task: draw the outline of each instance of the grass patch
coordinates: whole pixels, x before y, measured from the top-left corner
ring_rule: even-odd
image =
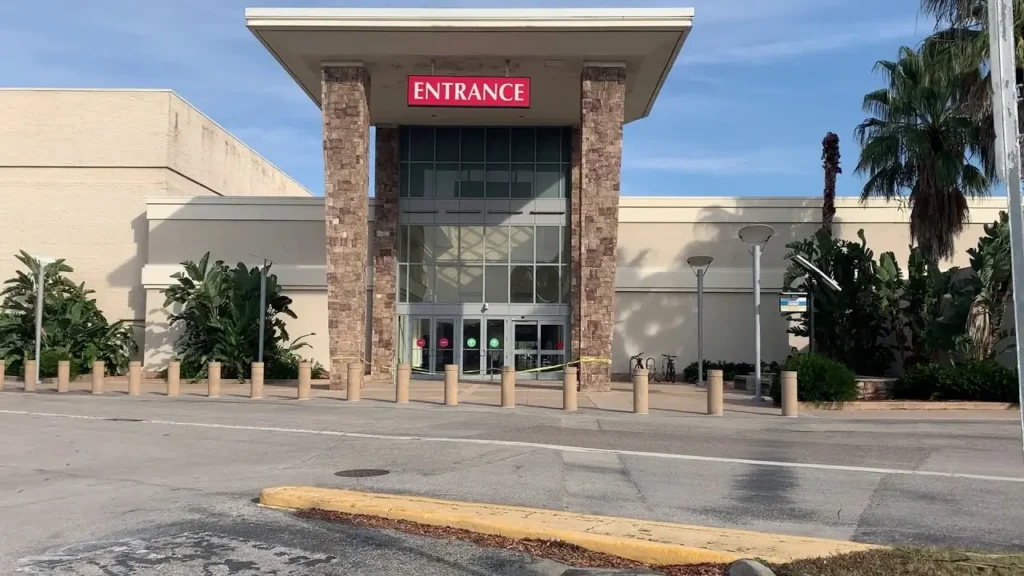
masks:
[[[777,576],[869,576],[884,575],[917,576],[1024,576],[1024,555],[992,555],[940,549],[904,549],[898,548],[858,552],[825,558],[796,561],[788,564],[771,566]]]

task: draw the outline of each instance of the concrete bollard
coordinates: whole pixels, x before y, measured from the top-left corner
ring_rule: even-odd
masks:
[[[396,389],[396,403],[403,404],[407,404],[409,401],[409,389],[411,374],[411,365],[407,363],[398,364],[397,370]]]
[[[637,369],[633,375],[633,412],[636,414],[648,414],[649,410],[648,401],[649,397],[648,390],[648,373],[646,369]]]
[[[458,365],[446,365],[444,369],[444,397],[445,405],[450,406],[454,406],[458,405]]]
[[[709,370],[707,373],[707,414],[717,416],[723,415],[723,370]]]
[[[250,396],[251,399],[263,399],[264,377],[264,362],[252,362],[251,367],[251,376],[250,381],[251,385]]]
[[[578,408],[577,399],[577,394],[578,368],[574,366],[565,366],[563,373],[563,411],[575,412]]]
[[[180,391],[180,361],[174,360],[168,364],[167,379],[167,388],[166,395],[169,397],[175,397],[179,395]]]
[[[133,396],[137,396],[141,395],[142,373],[141,361],[131,361],[129,364],[129,395]]]
[[[298,374],[298,384],[297,399],[302,400],[309,399],[311,390],[311,366],[309,362],[300,362]]]
[[[24,392],[32,392],[36,391],[37,385],[37,361],[26,359],[24,362]]]
[[[782,378],[781,386],[782,398],[782,416],[787,417],[797,417],[799,404],[798,401],[798,391],[797,387],[798,383],[797,372],[793,371],[784,371],[781,376]]]
[[[362,382],[364,374],[363,366],[361,362],[352,362],[347,365],[347,393],[346,400],[350,402],[357,402],[361,400],[361,394]]]
[[[516,403],[515,398],[516,372],[514,366],[503,366],[501,377],[501,407],[506,408],[514,408]]]
[[[66,393],[69,391],[70,375],[70,361],[66,360],[59,360],[57,367],[57,393]]]
[[[210,362],[208,366],[208,398],[220,398],[221,378],[221,362]]]
[[[92,394],[97,395],[102,395],[104,392],[104,383],[105,363],[102,361],[94,361],[92,369]]]
[[[5,361],[0,358],[0,391],[2,391],[4,386],[5,374]]]

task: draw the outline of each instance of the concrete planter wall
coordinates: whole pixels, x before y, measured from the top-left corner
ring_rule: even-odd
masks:
[[[892,398],[892,389],[897,379],[895,378],[871,377],[865,377],[859,376],[855,378],[858,391],[858,399],[867,401],[888,400]]]

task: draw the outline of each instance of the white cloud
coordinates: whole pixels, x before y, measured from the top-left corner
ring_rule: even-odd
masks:
[[[628,154],[624,159],[623,170],[665,172],[681,174],[692,174],[720,176],[759,174],[806,175],[815,171],[817,161],[813,153],[802,149],[783,149],[773,148],[735,153],[707,153],[697,152],[672,155],[655,155],[647,156],[638,153]]]

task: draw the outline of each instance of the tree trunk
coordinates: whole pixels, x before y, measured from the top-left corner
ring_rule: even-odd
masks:
[[[822,164],[825,178],[823,194],[822,219],[822,227],[831,234],[835,211],[836,179],[837,175],[843,173],[840,164],[839,137],[834,133],[828,132],[822,142]]]

